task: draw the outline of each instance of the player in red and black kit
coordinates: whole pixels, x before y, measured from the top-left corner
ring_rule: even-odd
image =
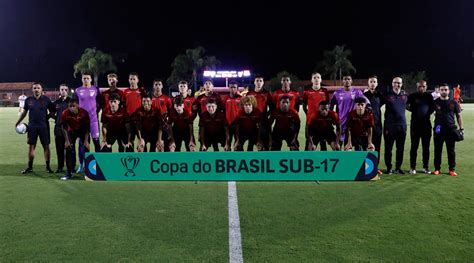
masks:
[[[178,87],[180,95],[183,98],[184,110],[190,114],[192,117],[193,113],[193,104],[196,99],[195,97],[191,96],[190,91],[188,87],[188,82],[184,80],[182,80],[178,83]],[[193,121],[194,119],[197,116],[193,116]]]
[[[303,97],[303,110],[306,115],[306,127],[310,119],[311,119],[312,115],[318,112],[320,102],[325,101],[329,101],[329,93],[327,89],[321,87],[322,78],[320,74],[314,71],[311,78],[312,86],[304,88]],[[308,150],[309,142],[307,133],[305,133],[306,143],[305,150]],[[321,150],[326,150],[326,142],[321,142]]]
[[[254,145],[257,145],[257,149],[261,149],[260,130],[261,125],[262,121],[262,116],[261,112],[257,107],[257,101],[255,97],[251,95],[246,96],[241,98],[240,102],[241,110],[239,116],[235,119],[236,129],[236,141],[234,147],[234,151],[243,151],[243,146],[247,140],[248,142],[247,151],[253,151]]]
[[[272,103],[271,105],[277,109],[280,109],[281,102],[281,98],[284,96],[288,97],[290,100],[290,108],[295,110],[297,112],[299,111],[300,99],[299,93],[297,91],[291,90],[291,80],[289,76],[285,75],[281,77],[281,85],[282,85],[281,89],[280,89],[276,91],[272,94]]]
[[[66,180],[71,179],[74,170],[76,157],[75,150],[75,143],[78,138],[83,143],[85,152],[89,152],[90,147],[89,143],[90,137],[90,120],[89,115],[87,111],[79,107],[77,98],[72,98],[69,102],[68,107],[61,115],[61,124],[65,139],[66,157],[66,163],[67,171],[65,176],[61,177],[61,180]]]
[[[198,114],[200,117],[202,113],[203,113],[207,111],[207,102],[209,99],[213,99],[215,101],[217,108],[216,110],[219,112],[223,111],[223,107],[221,98],[219,94],[213,92],[213,84],[211,80],[206,80],[203,87],[204,91],[204,94],[199,95],[194,102],[193,107],[193,111],[194,115]]]
[[[239,113],[240,109],[239,103],[242,97],[238,93],[238,83],[235,81],[231,81],[228,88],[229,90],[229,94],[224,95],[221,97],[224,109],[226,116],[227,123],[229,128],[229,133],[230,139],[229,143],[232,144],[232,141],[235,136],[235,130],[236,128],[235,121]]]
[[[181,151],[182,142],[184,141],[186,151],[195,151],[195,141],[193,131],[193,123],[192,114],[184,109],[184,100],[180,95],[174,99],[173,104],[173,108],[168,115],[168,126],[170,130],[169,133],[171,135],[170,142],[170,151]]]
[[[162,126],[163,118],[159,110],[154,110],[152,107],[152,98],[148,95],[142,95],[142,106],[136,110],[131,119],[136,123],[136,130],[139,140],[139,144],[137,148],[138,152],[147,152],[147,144],[150,143],[150,152],[155,152],[158,148],[158,151],[164,151],[164,144],[162,140]]]
[[[348,142],[345,148],[345,150],[353,149],[357,151],[364,151],[368,150],[373,151],[375,150],[375,146],[372,142],[372,138],[374,123],[374,116],[372,112],[366,109],[366,100],[360,97],[355,99],[355,103],[356,109],[350,112],[349,111],[347,122],[347,134]]]
[[[319,110],[311,116],[306,126],[307,130],[308,138],[309,142],[308,149],[309,150],[315,151],[319,143],[323,144],[330,143],[332,150],[340,150],[339,141],[341,129],[340,126],[340,121],[338,115],[335,111],[329,110],[330,106],[328,101],[321,101],[319,105]],[[321,150],[326,151],[326,145],[320,145]],[[336,134],[334,131],[334,125],[336,128]]]
[[[116,94],[119,96],[120,100],[120,106],[121,108],[125,108],[125,96],[123,91],[117,88],[118,78],[117,74],[113,73],[109,73],[107,77],[109,87],[110,88],[100,94],[102,113],[106,112],[110,113],[110,106],[109,102],[111,93],[112,94]],[[124,147],[120,142],[118,145],[119,152],[124,152]],[[102,146],[101,150],[101,152],[103,148]]]
[[[152,108],[156,110],[159,110],[162,115],[165,116],[171,110],[172,106],[172,102],[169,96],[166,95],[162,93],[163,87],[163,83],[161,79],[155,79],[153,82],[153,93],[152,104]]]
[[[118,94],[120,98],[120,106],[124,108],[125,100],[124,92],[121,90],[117,88],[118,78],[118,77],[115,73],[111,73],[107,75],[108,84],[110,88],[100,94],[100,96],[102,111],[109,111],[110,109],[109,98],[111,94]]]
[[[138,88],[139,78],[138,73],[134,72],[129,74],[129,79],[130,87],[124,91],[125,105],[128,115],[131,116],[134,114],[137,109],[141,107],[142,99],[143,96],[147,94],[144,88]],[[130,126],[131,132],[130,136],[132,145],[130,146],[133,148],[135,138],[136,134],[136,128],[134,122],[130,122]]]
[[[164,147],[165,151],[169,151],[169,144],[171,135],[172,134],[168,133],[167,120],[166,122],[168,112],[172,109],[172,102],[169,96],[162,93],[163,87],[163,81],[160,79],[155,79],[153,82],[153,87],[152,108],[155,110],[159,110],[161,115],[163,119],[162,124],[163,122],[162,138],[164,143]]]
[[[272,101],[272,97],[271,93],[263,88],[264,84],[264,78],[261,76],[256,76],[254,80],[255,89],[248,92],[246,96],[254,96],[257,102],[256,108],[258,108],[262,115],[262,120],[260,128],[260,135],[261,145],[256,148],[262,147],[258,151],[268,151],[269,149],[271,127],[268,122],[271,106]]]
[[[291,151],[299,151],[299,144],[297,139],[300,127],[300,121],[299,116],[297,111],[290,107],[291,103],[291,98],[288,96],[281,96],[279,103],[279,107],[273,111],[270,117],[269,122],[271,126],[275,122],[271,136],[271,140],[270,151],[280,151],[282,146],[282,142],[286,141],[287,144]]]
[[[207,151],[209,147],[213,146],[214,151],[219,151],[218,144],[221,144],[224,148],[225,152],[230,150],[230,144],[229,131],[225,115],[223,112],[220,112],[216,109],[218,108],[216,99],[211,98],[207,100],[206,107],[206,111],[201,114],[199,121],[199,129],[200,151]]]
[[[111,93],[108,99],[109,105],[107,111],[103,111],[101,116],[102,128],[102,145],[101,152],[112,152],[112,145],[117,141],[119,148],[119,152],[124,152],[126,146],[128,145],[127,152],[133,152],[129,136],[130,132],[129,117],[125,108],[121,107],[121,99],[119,93]]]

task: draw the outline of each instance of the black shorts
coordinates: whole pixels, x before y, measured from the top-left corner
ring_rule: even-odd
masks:
[[[332,130],[321,133],[315,133],[309,134],[313,137],[313,141],[314,143],[319,142],[323,140],[329,143],[337,141],[336,140],[336,135],[334,131]]]
[[[116,141],[120,146],[123,142],[123,144],[127,144],[128,142],[127,134],[125,133],[112,133],[108,132],[107,135],[106,140],[107,144],[113,145]]]
[[[209,147],[214,145],[215,144],[221,144],[223,147],[226,143],[226,136],[224,135],[218,135],[216,136],[209,136],[205,138],[205,143],[204,141],[205,146],[209,148]]]
[[[28,129],[27,137],[28,137],[27,143],[30,145],[36,145],[38,137],[40,138],[40,141],[42,145],[49,145],[50,143],[50,133],[48,128],[46,127],[33,127],[29,126]]]
[[[68,131],[68,137],[71,144],[71,145],[75,145],[76,140],[79,139],[82,144],[85,142],[83,141],[85,137],[86,133],[85,131]]]

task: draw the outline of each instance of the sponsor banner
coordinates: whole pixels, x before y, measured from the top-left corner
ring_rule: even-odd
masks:
[[[348,181],[371,180],[377,173],[377,152],[355,151],[336,151],[326,152],[322,151],[302,152],[295,151],[285,152],[175,152],[153,153],[86,153],[86,160],[85,171],[86,179],[98,180],[133,181],[139,180],[196,181],[306,181],[327,180]]]

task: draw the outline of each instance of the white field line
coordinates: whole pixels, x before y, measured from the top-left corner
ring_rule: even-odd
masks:
[[[229,263],[238,263],[243,262],[242,246],[241,241],[240,221],[239,217],[238,202],[237,196],[236,181],[228,181],[228,199],[229,221]]]

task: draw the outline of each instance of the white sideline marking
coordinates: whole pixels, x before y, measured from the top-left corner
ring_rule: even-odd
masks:
[[[236,181],[228,181],[228,198],[229,220],[229,262],[232,263],[243,262],[243,258],[241,241],[240,220],[239,218],[238,203],[236,185]]]

